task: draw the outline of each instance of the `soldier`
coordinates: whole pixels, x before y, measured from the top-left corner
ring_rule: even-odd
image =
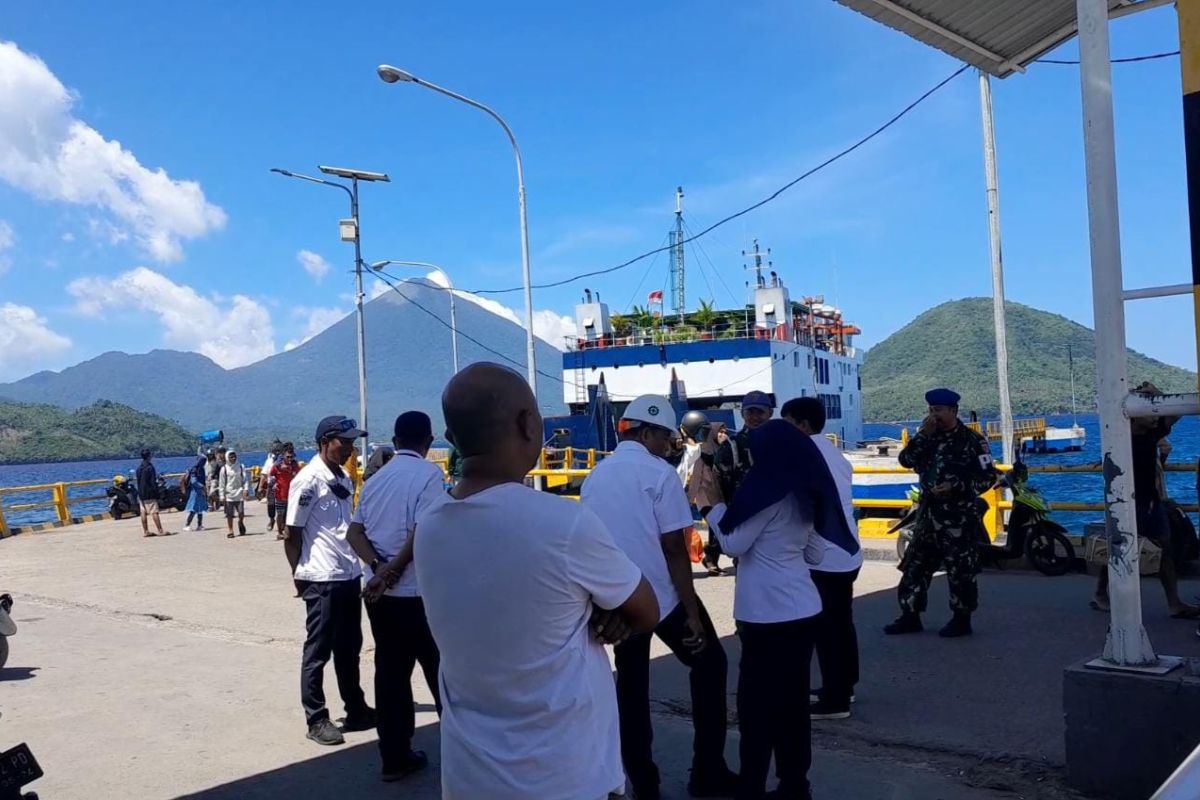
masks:
[[[978,496],[995,484],[996,474],[987,439],[959,422],[958,415],[959,394],[947,389],[933,389],[925,395],[930,410],[919,431],[899,455],[899,463],[919,473],[921,493],[912,540],[898,568],[903,572],[897,592],[902,615],[883,629],[888,635],[923,631],[920,615],[926,608],[928,588],[934,573],[943,562],[947,573],[953,619],[938,632],[942,637],[957,637],[972,634],[970,618],[977,606],[978,538],[981,522]]]

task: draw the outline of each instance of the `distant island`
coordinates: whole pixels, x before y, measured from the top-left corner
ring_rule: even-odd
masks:
[[[927,311],[867,352],[862,369],[864,419],[875,423],[918,419],[925,413],[924,392],[934,386],[949,386],[961,394],[963,415],[974,409],[981,416],[996,417],[999,409],[992,303],[989,298],[969,298],[941,304]],[[1071,411],[1071,392],[1068,344],[1073,356],[1077,407],[1081,413],[1095,410],[1095,350],[1093,330],[1058,315],[1008,301],[1006,315],[1010,394],[1015,415],[1044,415]],[[1196,391],[1196,375],[1188,370],[1171,366],[1130,350],[1127,372],[1132,385],[1148,379],[1166,392]]]
[[[147,447],[157,456],[185,455],[196,451],[196,435],[170,420],[117,403],[102,400],[73,412],[51,405],[0,401],[0,464],[32,463],[135,457]]]

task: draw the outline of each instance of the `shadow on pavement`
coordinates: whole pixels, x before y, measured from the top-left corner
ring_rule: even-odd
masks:
[[[0,669],[0,682],[9,681],[21,681],[30,679],[36,677],[36,672],[41,668],[37,667],[6,667]]]

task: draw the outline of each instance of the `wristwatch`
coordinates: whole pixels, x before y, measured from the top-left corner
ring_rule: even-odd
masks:
[[[370,568],[373,574],[379,574],[382,567],[386,567],[386,563],[383,559],[376,557],[370,563]]]

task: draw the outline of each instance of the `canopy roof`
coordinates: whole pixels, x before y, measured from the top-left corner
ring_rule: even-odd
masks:
[[[1026,65],[1076,34],[1076,0],[836,0],[848,7],[997,77],[1003,78],[1023,70]],[[1162,4],[1165,0],[1109,0],[1112,17]]]

